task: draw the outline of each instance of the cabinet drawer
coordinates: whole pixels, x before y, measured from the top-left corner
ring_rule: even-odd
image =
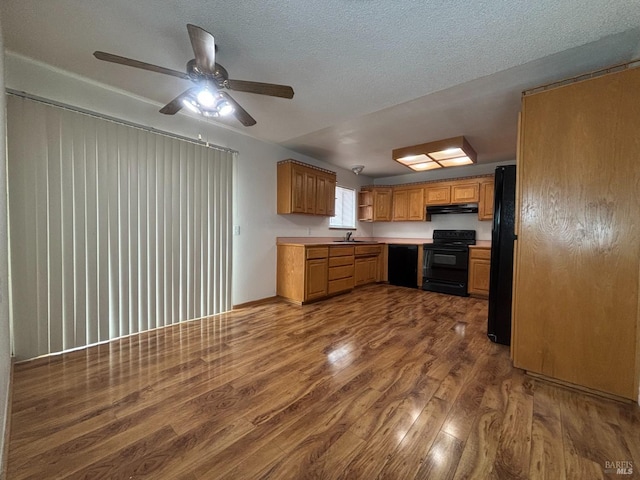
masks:
[[[352,277],[354,273],[354,267],[352,263],[351,265],[347,265],[334,267],[329,268],[328,277],[329,281],[333,280],[346,278],[348,277]]]
[[[470,258],[475,259],[490,259],[491,257],[491,253],[490,249],[480,248],[471,248],[469,249],[470,253]]]
[[[382,251],[382,245],[361,245],[355,247],[355,256],[364,256],[379,255]]]
[[[306,249],[306,259],[323,258],[327,258],[328,256],[328,247],[310,247]]]
[[[353,289],[354,285],[354,281],[353,277],[349,277],[340,279],[332,280],[328,281],[328,293],[331,294],[339,292],[347,291]]]
[[[329,249],[329,256],[331,257],[344,256],[353,256],[354,254],[354,247],[352,246],[331,246],[333,247],[328,247]]]
[[[352,256],[344,256],[340,257],[331,257],[329,260],[329,267],[337,267],[347,265],[353,265],[354,263],[354,257]]]

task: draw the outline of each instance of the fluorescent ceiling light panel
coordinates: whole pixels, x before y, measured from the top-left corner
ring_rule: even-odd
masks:
[[[392,158],[396,161],[410,168],[415,171],[424,171],[442,167],[449,167],[465,165],[469,165],[476,162],[477,154],[463,136],[461,136],[412,146],[394,149],[392,153]]]

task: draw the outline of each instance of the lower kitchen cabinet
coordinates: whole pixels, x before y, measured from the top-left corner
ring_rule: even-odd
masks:
[[[323,258],[321,259],[311,259],[306,261],[305,270],[305,295],[304,300],[312,300],[317,298],[321,298],[326,296],[328,292],[328,258]]]
[[[323,298],[335,294],[350,291],[354,286],[354,246],[349,245],[309,246],[298,244],[278,244],[277,249],[277,279],[276,292],[279,296],[300,304]]]
[[[355,286],[365,285],[370,283],[374,283],[380,280],[380,266],[382,255],[383,245],[363,245],[355,247]]]
[[[352,290],[354,286],[381,281],[383,274],[381,263],[383,256],[383,245],[345,245],[309,246],[301,244],[277,244],[277,280],[276,291],[277,295],[294,302],[301,304]]]
[[[328,281],[327,293],[331,294],[343,292],[353,289],[354,285],[354,247],[350,246],[334,246],[329,248]]]
[[[471,246],[469,250],[468,288],[468,294],[487,298],[489,294],[490,275],[491,261],[490,263],[491,252],[490,248],[477,247]]]

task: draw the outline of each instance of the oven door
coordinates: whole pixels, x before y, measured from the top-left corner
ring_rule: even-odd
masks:
[[[447,246],[431,244],[424,244],[424,250],[423,273],[423,289],[427,290],[466,296],[467,292],[468,262],[468,246]]]

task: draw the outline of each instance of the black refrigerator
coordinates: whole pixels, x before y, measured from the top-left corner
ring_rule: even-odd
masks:
[[[514,228],[515,216],[515,201],[516,169],[515,165],[497,167],[495,172],[494,209],[492,233],[490,278],[488,313],[488,336],[491,341],[510,346],[511,330],[512,287],[513,273],[513,263],[515,232]]]

